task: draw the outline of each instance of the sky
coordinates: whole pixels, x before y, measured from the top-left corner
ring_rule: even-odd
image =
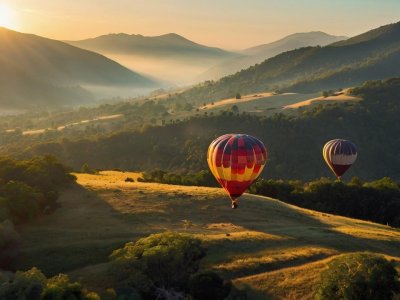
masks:
[[[400,21],[400,0],[264,0],[67,0],[0,0],[0,25],[15,30],[61,40],[78,40],[110,33],[123,33],[151,36],[174,32],[198,43],[234,50],[242,49],[276,40],[293,33],[299,32],[322,31],[335,35],[353,36],[382,25]]]

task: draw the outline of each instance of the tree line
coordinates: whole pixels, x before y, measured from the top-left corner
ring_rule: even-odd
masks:
[[[400,112],[400,103],[397,98],[400,93],[400,78],[383,81],[367,82],[362,86],[351,91],[354,95],[361,95],[364,100],[356,103],[336,103],[301,109],[297,116],[278,114],[271,117],[261,117],[245,114],[236,114],[227,111],[211,116],[192,117],[188,120],[162,126],[150,126],[138,131],[127,131],[93,139],[64,140],[60,141],[39,143],[26,148],[22,147],[13,149],[19,156],[24,157],[47,154],[52,154],[78,171],[85,162],[96,169],[111,169],[115,168],[138,171],[160,169],[174,172],[178,171],[195,172],[207,169],[206,155],[207,149],[212,140],[221,135],[229,132],[246,133],[255,136],[264,142],[268,151],[268,161],[263,173],[264,177],[275,179],[292,179],[311,180],[318,177],[331,175],[321,155],[322,148],[326,141],[336,138],[343,138],[353,141],[357,146],[359,155],[354,165],[344,176],[348,178],[355,176],[369,180],[373,180],[387,176],[399,181],[400,158],[398,151],[400,144],[400,123],[398,119]]]
[[[365,182],[354,176],[350,182],[346,183],[325,178],[318,179],[304,184],[298,180],[291,180],[291,181],[264,179],[259,180],[250,187],[250,192],[253,193],[279,199],[285,202],[313,210],[375,222],[395,227],[400,227],[400,216],[398,212],[400,211],[400,185],[387,177],[371,182]]]

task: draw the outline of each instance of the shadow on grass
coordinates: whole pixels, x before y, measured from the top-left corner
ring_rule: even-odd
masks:
[[[65,191],[59,200],[60,206],[54,213],[21,228],[22,241],[18,260],[13,264],[13,269],[25,270],[35,266],[39,268],[48,276],[71,271],[95,264],[107,262],[109,254],[115,249],[120,247],[125,243],[153,233],[168,230],[204,235],[206,240],[208,234],[222,234],[223,238],[207,241],[208,253],[204,265],[209,266],[223,262],[230,262],[241,256],[252,257],[263,251],[309,246],[330,249],[336,252],[371,251],[399,257],[400,240],[386,241],[357,237],[336,231],[332,225],[322,222],[310,214],[305,213],[281,202],[251,195],[242,196],[238,210],[232,210],[226,197],[212,196],[200,199],[179,193],[158,191],[144,194],[134,188],[128,191],[120,190],[114,192],[107,190],[94,192],[76,184],[72,189]],[[230,279],[296,266],[326,258],[329,254],[316,254],[311,256],[278,261],[275,263],[239,269],[232,273],[221,271],[221,274]],[[135,207],[149,202],[160,205],[158,211],[135,211]],[[107,202],[103,197],[112,197],[116,203],[122,202],[132,210],[125,213],[121,207],[117,207],[111,202]],[[241,232],[260,233],[261,238],[254,234],[238,238],[233,235]],[[208,226],[211,224],[229,224],[222,226]],[[258,299],[257,291],[253,291],[254,299]],[[260,299],[273,296],[264,294]],[[271,234],[271,238],[261,236]],[[107,196],[101,194],[107,192]]]

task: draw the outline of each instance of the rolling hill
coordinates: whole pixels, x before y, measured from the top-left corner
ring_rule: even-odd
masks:
[[[194,78],[216,63],[228,58],[237,57],[236,53],[223,50],[218,48],[205,46],[189,40],[175,33],[171,33],[158,36],[145,36],[141,35],[118,33],[120,34],[110,34],[84,40],[76,41],[66,41],[70,44],[85,49],[97,52],[117,61],[130,68],[155,77],[161,80],[176,84],[184,84],[193,83]]]
[[[104,95],[98,92],[99,89],[115,88],[119,87],[139,89],[154,87],[154,82],[142,76],[99,54],[77,48],[62,42],[30,34],[21,33],[4,28],[0,28],[0,88],[2,92],[0,96],[0,106],[14,108],[51,107],[66,105],[84,104],[93,101],[95,95]]]
[[[310,46],[318,46],[316,45],[324,46],[338,41],[348,39],[344,36],[334,36],[319,31],[317,32],[298,33],[292,34],[274,42],[253,47],[241,51],[242,56],[232,59],[228,59],[217,65],[212,67],[200,76],[199,78],[203,80],[218,79],[224,76],[235,73],[243,69],[246,69],[253,65],[258,64],[269,58],[290,50]]]
[[[224,77],[215,82],[206,82],[186,91],[182,96],[187,95],[187,99],[195,99],[200,103],[213,101],[233,96],[238,92],[243,93],[262,92],[267,90],[276,89],[293,92],[314,92],[326,89],[334,89],[357,85],[366,80],[372,80],[400,76],[400,22],[380,27],[355,37],[323,47],[307,47],[282,53],[259,64],[232,75]]]
[[[250,299],[312,299],[314,286],[319,282],[319,272],[325,268],[328,261],[342,253],[358,251],[368,251],[385,255],[388,259],[394,259],[399,267],[400,230],[383,225],[306,210],[269,198],[246,194],[241,198],[239,210],[230,210],[228,198],[221,189],[134,182],[123,182],[126,177],[138,178],[138,173],[105,171],[98,175],[78,174],[78,185],[63,192],[59,201],[60,206],[54,213],[21,228],[21,243],[14,269],[25,270],[37,265],[47,276],[66,272],[75,280],[80,280],[90,289],[102,295],[110,285],[108,257],[112,250],[120,247],[125,243],[153,233],[169,230],[190,233],[202,239],[208,251],[201,267],[213,269],[226,279],[231,279],[237,286],[247,290]]]

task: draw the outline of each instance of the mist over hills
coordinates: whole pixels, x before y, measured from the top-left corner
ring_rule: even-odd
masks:
[[[155,86],[153,81],[128,69],[117,63],[99,54],[77,48],[62,42],[41,37],[36,35],[21,33],[4,28],[0,28],[0,87],[1,91],[0,98],[0,106],[10,108],[26,108],[38,106],[51,107],[66,105],[84,104],[93,101],[98,94],[94,88],[98,87],[102,89],[119,87],[140,89]]]
[[[171,33],[158,36],[147,36],[132,34],[118,33],[120,34],[110,34],[88,39],[77,41],[66,41],[70,44],[85,49],[97,52],[117,61],[133,70],[156,77],[162,81],[167,81],[171,84],[191,84],[197,81],[194,79],[200,74],[212,66],[226,59],[239,56],[239,54],[213,47],[210,47],[199,44],[189,40],[175,33]]]
[[[283,52],[303,47],[320,45],[321,47],[338,41],[348,39],[344,36],[335,36],[319,31],[313,31],[315,32],[298,33],[292,34],[285,37],[274,42],[260,45],[245,49],[241,52],[242,56],[235,58],[226,60],[214,66],[199,76],[199,79],[207,80],[210,79],[218,79],[224,76],[235,73],[241,70],[262,62],[267,59]]]
[[[232,75],[224,77],[215,82],[209,81],[188,90],[180,96],[186,99],[195,99],[200,103],[205,102],[209,103],[215,100],[234,96],[237,92],[248,93],[279,89],[284,91],[303,92],[316,92],[325,89],[335,89],[359,84],[366,80],[372,80],[400,76],[400,22],[383,26],[347,40],[322,47],[318,46],[312,47],[306,47],[290,51],[284,52],[261,63]]]
[[[217,59],[235,56],[235,53],[227,51],[214,47],[210,47],[199,44],[189,40],[175,33],[171,33],[158,36],[145,36],[138,34],[131,34],[119,33],[117,34],[109,34],[83,40],[75,41],[66,41],[70,44],[82,48],[103,53],[125,54],[149,56],[167,56],[183,58],[194,57],[200,57],[210,59]]]

